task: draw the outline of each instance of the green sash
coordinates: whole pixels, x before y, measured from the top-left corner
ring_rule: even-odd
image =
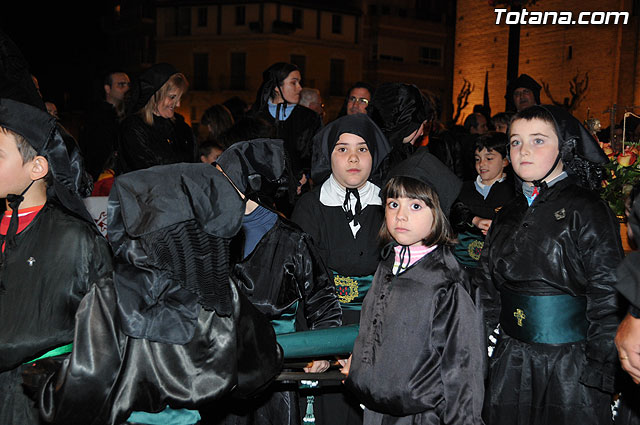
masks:
[[[343,310],[361,310],[362,303],[367,292],[370,288],[373,280],[373,275],[359,277],[349,276],[343,276],[334,272],[334,283],[337,295],[341,306]]]
[[[586,338],[589,323],[586,317],[586,298],[567,295],[530,296],[513,292],[503,288],[500,292],[502,304],[501,309],[500,324],[503,330],[510,336],[525,342],[548,344],[561,344],[581,341]]]
[[[478,267],[478,263],[484,243],[482,238],[470,232],[463,232],[458,234],[458,242],[454,247],[453,253],[460,263],[466,266],[473,267]]]
[[[72,352],[73,344],[74,343],[70,343],[68,344],[63,346],[57,347],[34,359],[30,361],[23,363],[26,364],[31,363],[47,358],[65,354]]]
[[[278,319],[271,320],[271,323],[275,331],[276,335],[282,334],[291,333],[296,331],[295,326],[296,315],[298,307],[298,300],[289,307],[284,311]]]

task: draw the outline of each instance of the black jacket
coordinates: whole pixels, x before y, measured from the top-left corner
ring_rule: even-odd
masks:
[[[515,188],[513,180],[508,178],[501,182],[494,182],[486,199],[476,190],[475,181],[468,181],[464,182],[458,198],[451,208],[450,221],[454,231],[458,232],[463,232],[470,231],[481,235],[480,230],[472,225],[472,221],[475,216],[493,220],[500,209],[508,202],[515,197]]]
[[[80,133],[79,143],[85,162],[85,169],[92,177],[95,182],[99,176],[110,157],[116,149],[118,143],[119,125],[118,117],[115,108],[106,101],[102,101],[92,106],[91,110],[87,114]]]
[[[33,377],[32,385],[36,388],[46,370],[41,369],[39,364],[24,364],[55,348],[71,343],[74,337],[75,317],[79,304],[92,285],[110,279],[112,270],[110,249],[106,241],[90,223],[76,218],[60,209],[57,205],[50,201],[41,210],[30,225],[16,236],[17,246],[6,251],[6,267],[3,273],[4,290],[0,292],[0,384],[0,423],[39,424],[37,410],[33,410],[33,402],[23,393],[21,371]],[[1,246],[4,237],[0,237]]]
[[[127,117],[121,124],[118,154],[119,174],[146,168],[153,166],[184,162],[196,162],[197,156],[197,146],[192,129],[186,124],[182,116],[176,113],[175,120],[168,119],[153,115],[154,122],[152,126],[147,125],[139,114],[134,114]]]

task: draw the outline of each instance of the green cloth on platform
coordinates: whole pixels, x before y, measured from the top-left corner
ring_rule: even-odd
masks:
[[[348,354],[352,351],[354,343],[359,331],[359,325],[348,325],[346,326],[297,332],[286,334],[277,335],[277,340],[283,349],[285,359],[328,356],[331,355]]]

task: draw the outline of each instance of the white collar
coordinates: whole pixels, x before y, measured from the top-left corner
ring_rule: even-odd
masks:
[[[343,208],[346,194],[346,189],[336,181],[332,173],[329,178],[321,186],[319,199],[321,204],[331,207],[339,207]],[[360,197],[361,210],[363,210],[369,205],[382,205],[382,201],[379,195],[381,189],[371,182],[367,181],[363,187],[358,189],[358,193]],[[354,225],[352,221],[349,222],[354,238],[356,237],[357,233],[360,228],[360,224]],[[355,213],[355,208],[356,202],[354,194],[349,196],[354,202],[350,202],[352,213]]]

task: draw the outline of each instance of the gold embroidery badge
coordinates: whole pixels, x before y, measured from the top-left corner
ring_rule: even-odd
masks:
[[[522,327],[523,325],[523,320],[526,319],[526,316],[522,309],[516,309],[516,310],[513,315],[517,320],[517,322],[518,326]]]
[[[336,292],[340,303],[348,303],[352,301],[357,298],[359,294],[357,281],[353,278],[336,275],[334,278],[334,283],[336,288]]]

